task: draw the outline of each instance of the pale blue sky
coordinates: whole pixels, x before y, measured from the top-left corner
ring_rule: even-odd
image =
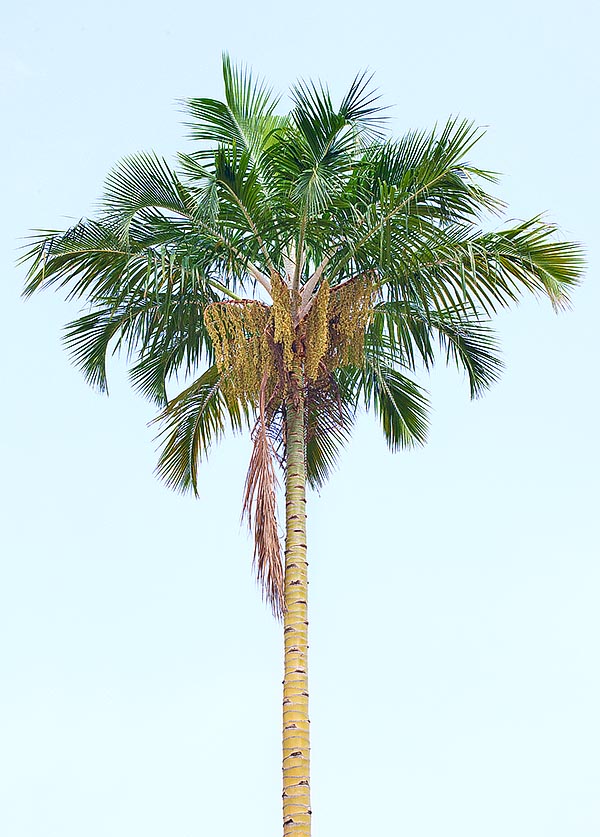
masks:
[[[153,409],[130,391],[121,365],[115,364],[109,400],[89,390],[60,347],[61,326],[76,310],[49,293],[24,305],[18,298],[23,275],[14,265],[18,238],[34,227],[62,227],[94,209],[106,172],[120,156],[149,147],[170,157],[186,146],[177,99],[191,95],[220,95],[220,53],[224,48],[284,89],[299,76],[323,79],[339,94],[359,69],[372,68],[398,134],[459,113],[489,127],[475,162],[506,173],[498,189],[516,218],[547,210],[564,233],[586,244],[590,269],[569,313],[555,317],[548,306],[529,301],[498,319],[507,368],[502,380],[482,401],[471,403],[461,377],[440,368],[428,381],[434,406],[430,443],[423,450],[392,456],[372,419],[363,419],[330,484],[309,502],[314,837],[596,837],[600,832],[600,728],[598,506],[598,350],[594,322],[598,308],[598,13],[593,2],[417,3],[240,3],[58,3],[18,3],[5,13],[0,34],[4,185],[1,253],[5,317],[2,332],[3,557],[0,587],[0,833],[5,837],[262,836],[280,833],[280,636],[251,579],[251,544],[238,519],[249,451],[246,439],[226,439],[203,470],[201,501],[175,496],[154,479]]]

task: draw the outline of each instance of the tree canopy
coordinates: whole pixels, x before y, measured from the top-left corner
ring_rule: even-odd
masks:
[[[301,81],[290,91],[291,109],[282,114],[280,98],[262,81],[223,56],[224,100],[196,97],[187,101],[187,127],[195,150],[178,156],[175,167],[149,151],[124,158],[109,174],[97,218],[83,219],[66,231],[40,231],[23,255],[29,267],[25,295],[53,285],[87,306],[84,313],[66,326],[65,345],[90,384],[107,392],[106,360],[109,353],[123,351],[129,361],[132,385],[160,407],[158,475],[173,489],[198,491],[199,464],[227,428],[253,427],[254,451],[245,494],[245,510],[255,518],[257,571],[277,612],[281,611],[281,574],[275,571],[274,462],[286,463],[286,407],[294,390],[294,364],[301,364],[308,483],[318,487],[327,479],[361,405],[375,412],[391,450],[426,441],[428,398],[414,373],[440,357],[466,371],[472,398],[495,382],[502,365],[489,317],[527,292],[547,297],[555,309],[564,308],[583,268],[580,246],[559,239],[556,228],[540,216],[508,225],[499,223],[505,205],[489,191],[497,177],[469,161],[483,131],[458,117],[430,131],[413,131],[398,140],[390,136],[388,119],[367,74],[358,74],[337,107],[325,85]],[[187,385],[173,394],[178,379]]]

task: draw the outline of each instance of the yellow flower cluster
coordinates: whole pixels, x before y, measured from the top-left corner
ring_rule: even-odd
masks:
[[[273,301],[274,339],[276,343],[281,343],[283,348],[283,359],[285,368],[290,370],[293,360],[293,345],[295,338],[295,331],[292,318],[291,305],[291,291],[279,273],[271,272],[271,292]]]
[[[207,330],[214,347],[216,364],[222,375],[223,393],[228,398],[239,399],[256,406],[265,374],[269,391],[279,390],[282,395],[289,394],[290,375],[295,355],[303,356],[305,380],[314,382],[321,376],[339,367],[351,364],[360,365],[363,361],[365,332],[369,324],[377,290],[371,276],[357,277],[331,289],[327,280],[322,281],[305,319],[294,328],[291,307],[291,292],[279,274],[273,273],[271,279],[273,306],[254,300],[229,301],[213,303],[205,308],[204,319]]]
[[[329,311],[330,289],[328,281],[324,279],[321,283],[315,299],[306,318],[305,331],[305,374],[308,380],[315,380],[319,374],[320,365],[327,351],[329,343]]]
[[[328,312],[329,328],[329,347],[327,355],[327,366],[332,369],[350,364],[360,365],[363,361],[365,332],[370,321],[377,291],[376,285],[370,276],[356,278],[349,282],[343,284],[337,289],[332,289]]]
[[[204,318],[206,327],[214,347],[216,364],[223,377],[221,382],[225,396],[256,404],[265,370],[273,371],[272,355],[267,338],[267,329],[272,316],[270,307],[258,301],[246,300],[212,303],[205,309]]]

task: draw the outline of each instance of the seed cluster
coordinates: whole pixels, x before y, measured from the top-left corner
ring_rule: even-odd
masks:
[[[269,306],[253,300],[211,303],[204,311],[204,321],[214,347],[216,364],[222,375],[222,387],[226,396],[255,404],[257,400],[264,371],[272,366],[271,352],[267,335],[267,331],[271,318],[271,310]]]
[[[295,338],[295,331],[292,318],[291,305],[291,291],[279,273],[271,272],[271,290],[273,301],[274,341],[281,344],[283,349],[283,359],[285,368],[290,370],[293,360],[293,345]]]
[[[326,279],[322,281],[306,317],[295,328],[292,315],[292,294],[279,274],[273,273],[271,279],[273,306],[254,300],[229,301],[213,303],[206,307],[204,314],[206,327],[214,347],[216,363],[221,374],[224,395],[256,406],[265,375],[269,393],[277,391],[284,397],[294,391],[290,373],[296,353],[304,356],[304,370],[306,382],[313,382],[341,366],[361,364],[363,359],[365,332],[369,324],[377,290],[371,276],[356,277],[332,289]]]
[[[329,346],[326,359],[329,370],[350,364],[361,365],[363,360],[365,332],[370,321],[377,291],[376,285],[370,276],[358,277],[332,290],[328,309],[329,331]]]
[[[313,381],[318,377],[321,363],[327,351],[329,343],[329,312],[330,290],[329,282],[325,279],[321,283],[313,304],[306,318],[305,331],[305,375],[308,380]]]

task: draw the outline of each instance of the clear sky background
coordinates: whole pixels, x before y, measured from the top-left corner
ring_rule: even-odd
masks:
[[[498,189],[516,219],[547,211],[566,237],[585,242],[590,269],[569,313],[556,317],[548,305],[530,301],[497,319],[507,369],[501,381],[483,400],[470,402],[463,378],[442,368],[425,378],[434,406],[429,445],[408,454],[390,455],[373,420],[365,416],[328,487],[309,499],[314,836],[358,837],[596,837],[600,832],[600,734],[598,488],[598,128],[598,13],[593,0],[425,3],[257,2],[203,3],[42,3],[37,0],[4,10],[1,37],[3,191],[0,257],[2,261],[2,567],[0,585],[0,831],[3,837],[260,837],[280,833],[280,630],[261,601],[251,573],[251,543],[240,522],[241,493],[250,450],[246,438],[227,438],[202,470],[200,502],[173,495],[154,478],[153,408],[130,391],[122,364],[114,363],[110,399],[90,391],[60,346],[61,325],[77,312],[54,294],[20,302],[23,271],[15,267],[18,239],[34,227],[63,228],[93,210],[110,166],[127,153],[151,148],[171,159],[187,146],[178,98],[221,94],[220,53],[226,49],[284,90],[298,77],[322,78],[339,96],[359,69],[372,68],[398,134],[460,114],[490,128],[473,162],[506,173]]]

